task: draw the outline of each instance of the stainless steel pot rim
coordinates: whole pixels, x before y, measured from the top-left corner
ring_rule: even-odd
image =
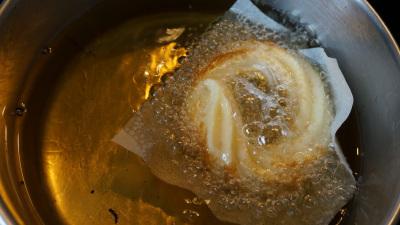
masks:
[[[380,33],[397,64],[400,68],[400,51],[399,47],[396,42],[389,30],[383,21],[367,0],[354,0],[357,4],[373,23],[376,28]],[[10,213],[5,202],[5,193],[0,193],[0,225],[13,224],[17,224],[15,220]],[[396,225],[397,222],[400,222],[400,194],[397,197],[396,203],[393,208],[392,212],[387,218],[385,224],[390,225]],[[7,16],[7,14],[12,10],[13,6],[19,1],[15,0],[3,0],[0,6],[0,21]]]
[[[396,60],[398,66],[400,67],[400,50],[398,45],[393,36],[384,22],[375,10],[370,4],[367,0],[363,0],[359,1],[356,1],[358,4],[373,22],[373,23],[384,39],[392,54],[392,55]],[[396,203],[393,209],[393,214],[389,217],[387,219],[385,224],[391,225],[395,225],[400,222],[400,194],[399,196],[398,194]]]

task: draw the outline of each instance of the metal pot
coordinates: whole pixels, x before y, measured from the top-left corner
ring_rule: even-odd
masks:
[[[308,0],[304,1],[284,0],[258,0],[277,9],[292,13],[318,34],[318,38],[331,56],[337,58],[355,97],[355,109],[360,125],[361,147],[363,153],[361,177],[358,192],[352,205],[351,214],[346,224],[396,224],[400,210],[400,55],[398,47],[384,24],[365,0]],[[167,1],[87,0],[53,1],[48,0],[5,0],[0,7],[0,107],[2,114],[0,126],[0,217],[8,224],[54,224],[67,221],[55,213],[52,205],[45,196],[48,190],[43,184],[38,166],[41,162],[34,159],[35,151],[29,147],[20,148],[18,128],[21,122],[17,118],[25,112],[23,102],[25,89],[35,82],[35,78],[30,76],[36,58],[41,54],[52,52],[46,46],[49,41],[73,21],[91,9],[92,30],[86,30],[88,36],[95,33],[95,29],[104,29],[133,15],[157,11],[180,10],[217,10],[222,12],[229,7],[232,1],[221,1],[181,0]],[[25,179],[30,180],[29,185],[22,183]]]

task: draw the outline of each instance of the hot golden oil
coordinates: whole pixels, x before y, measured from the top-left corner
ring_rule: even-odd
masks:
[[[186,54],[184,46],[190,35],[194,35],[217,17],[212,14],[176,13],[151,16],[134,19],[108,31],[81,49],[69,59],[64,55],[57,55],[65,46],[52,47],[53,52],[45,57],[54,57],[62,67],[55,66],[50,59],[43,67],[57,67],[51,72],[45,69],[41,70],[42,82],[46,81],[52,85],[47,91],[39,90],[28,106],[30,111],[27,115],[27,129],[36,130],[35,139],[39,139],[39,143],[32,145],[24,144],[25,148],[36,148],[39,153],[38,165],[46,191],[56,214],[67,224],[169,224],[225,224],[215,218],[205,203],[190,192],[168,184],[155,177],[136,155],[110,141],[132,115],[132,110],[136,110],[144,100],[148,98],[151,87],[160,83],[163,76],[168,75],[179,66],[178,59]],[[165,38],[168,34],[167,29],[184,28],[186,32],[176,40]],[[64,39],[68,39],[67,43],[80,46],[73,37],[66,34]],[[28,143],[30,138],[27,134],[25,142]],[[38,121],[33,114],[43,119]],[[33,196],[34,200],[40,198]]]
[[[147,62],[143,72],[139,69],[133,73],[132,82],[132,88],[131,105],[134,111],[139,110],[141,105],[145,101],[149,99],[151,90],[155,85],[160,85],[164,76],[170,73],[173,73],[176,69],[180,67],[179,59],[186,56],[187,51],[184,47],[176,48],[177,42],[170,42],[170,43],[157,47],[150,51],[150,52],[148,57],[141,60]],[[124,60],[124,65],[129,64],[129,60],[134,60],[128,54]],[[165,38],[166,37],[161,37],[159,40]],[[185,28],[177,28],[183,30]],[[178,39],[178,36],[174,37]]]
[[[213,14],[179,13],[140,17],[132,20],[106,32],[86,45],[82,45],[71,35],[67,34],[63,37],[70,45],[78,48],[76,54],[68,53],[71,57],[65,58],[60,49],[69,47],[61,45],[53,47],[49,57],[55,59],[44,62],[43,68],[54,67],[38,71],[44,77],[42,81],[52,85],[48,91],[40,87],[27,105],[28,109],[25,135],[21,135],[26,144],[22,144],[22,148],[31,148],[38,152],[36,169],[40,171],[38,179],[45,186],[42,191],[46,197],[38,197],[31,191],[33,201],[43,198],[49,199],[49,206],[65,224],[164,224],[210,224],[214,225],[227,224],[216,219],[207,206],[207,202],[201,200],[189,191],[167,184],[154,176],[140,158],[111,141],[113,137],[132,115],[149,96],[152,86],[160,84],[163,76],[174,76],[170,73],[179,66],[178,59],[186,55],[185,45],[217,17]],[[346,125],[343,137],[359,135],[353,125]],[[164,37],[177,34],[167,30],[184,28],[185,32],[176,40]],[[345,140],[344,151],[354,152],[356,145],[354,140]],[[354,170],[358,171],[359,158],[350,153]],[[28,187],[36,178],[32,177],[26,183]],[[26,174],[32,173],[26,167]],[[349,124],[355,124],[352,118]]]

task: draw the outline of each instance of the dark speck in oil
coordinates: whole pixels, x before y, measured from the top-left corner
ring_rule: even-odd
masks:
[[[20,103],[15,109],[14,114],[17,116],[23,116],[27,111],[26,107],[24,103]]]
[[[118,215],[114,209],[110,208],[108,210],[111,215],[113,216],[114,222],[116,225],[118,223],[118,219],[119,219]]]

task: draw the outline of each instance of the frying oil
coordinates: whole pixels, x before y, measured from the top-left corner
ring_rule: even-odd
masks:
[[[161,84],[164,76],[172,76],[172,72],[179,66],[180,58],[185,56],[188,40],[202,31],[217,16],[212,14],[180,13],[171,13],[143,17],[129,21],[101,35],[82,48],[73,35],[65,33],[66,45],[52,46],[53,52],[45,57],[51,57],[40,72],[41,81],[50,83],[52,87],[45,91],[38,87],[29,107],[31,115],[42,115],[43,120],[31,119],[25,125],[41,131],[35,133],[40,142],[36,147],[40,154],[41,166],[40,170],[48,190],[51,203],[59,217],[68,224],[114,224],[117,220],[119,224],[227,224],[216,219],[207,206],[207,202],[197,198],[192,193],[161,181],[152,174],[139,158],[111,141],[112,137],[118,132],[132,115],[150,95],[153,88]],[[67,58],[63,51],[79,46],[77,53]]]
[[[43,76],[58,76],[50,93],[37,95],[41,99],[36,101],[48,101],[46,109],[43,113],[43,120],[39,121],[42,131],[35,135],[41,140],[36,150],[40,152],[41,171],[56,213],[68,224],[112,224],[116,221],[120,224],[228,224],[217,219],[207,207],[208,202],[198,198],[189,191],[170,185],[156,178],[139,158],[111,141],[113,137],[132,115],[132,111],[138,110],[143,102],[151,98],[152,90],[162,84],[164,77],[173,76],[173,71],[180,67],[180,59],[186,56],[191,40],[205,30],[209,23],[216,19],[216,15],[189,13],[169,13],[143,17],[131,20],[99,36],[72,56],[66,59],[57,55],[57,48],[63,48],[63,45],[54,48],[52,57],[63,62],[63,66],[56,74],[43,72]],[[358,136],[354,118],[350,118],[338,134],[345,154],[351,158],[350,163],[354,172],[358,172],[359,158],[354,154],[359,142],[346,138]],[[65,35],[66,40],[72,37]]]

